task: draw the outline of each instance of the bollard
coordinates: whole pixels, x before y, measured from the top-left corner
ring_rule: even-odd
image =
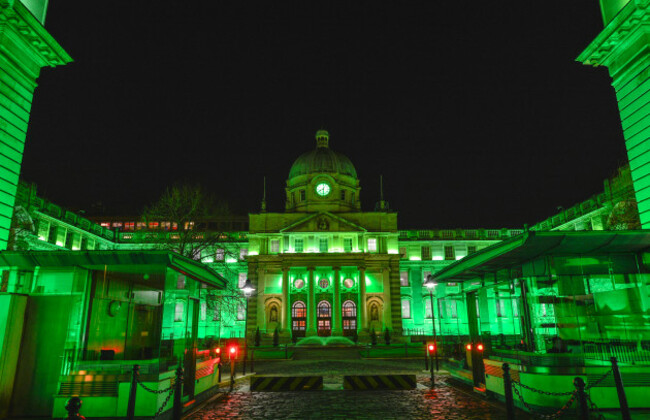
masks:
[[[433,361],[432,359],[429,361],[430,369],[431,387],[432,388],[434,387],[435,383],[434,372],[433,365]],[[429,357],[432,358],[432,356],[431,353]]]
[[[222,382],[221,381],[222,371],[222,365],[221,360],[218,364],[218,383]]]
[[[620,371],[618,366],[616,357],[611,357],[612,371],[614,378],[616,386],[622,417],[623,420],[631,420],[630,410],[628,405],[624,388]]]
[[[129,396],[127,408],[127,420],[134,420],[135,405],[137,390],[137,379],[139,372],[140,367],[136,363],[133,367]]]
[[[236,359],[232,358],[230,360],[230,389],[231,391],[234,389],[235,369],[235,360]]]
[[[179,366],[176,372],[176,376],[174,386],[174,395],[172,419],[175,420],[180,420],[182,416],[182,400],[183,372],[183,368]]]
[[[252,374],[254,371],[254,348],[251,352],[251,366],[250,368]]]
[[[80,420],[85,420],[84,416],[80,415],[79,411],[82,405],[82,400],[78,397],[71,397],[68,401],[65,407],[66,411],[68,411],[68,415],[67,419]]]
[[[506,406],[507,416],[507,420],[514,420],[515,418],[514,404],[512,388],[512,383],[510,373],[510,368],[508,363],[504,363],[502,366],[504,383],[504,393]]]
[[[424,360],[425,362],[425,371],[429,370],[428,363],[428,352],[426,346],[425,348]]]
[[[577,376],[574,380],[574,385],[577,391],[579,404],[578,411],[579,409],[579,418],[583,420],[589,420],[589,410],[587,404],[587,399],[585,391],[585,384],[583,379]]]

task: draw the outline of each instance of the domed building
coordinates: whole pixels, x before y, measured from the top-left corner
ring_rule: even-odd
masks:
[[[286,184],[286,204],[284,213],[262,213],[250,215],[249,228],[248,278],[259,293],[248,304],[248,332],[253,333],[258,326],[263,331],[273,331],[277,328],[281,336],[288,337],[367,334],[371,328],[378,332],[386,328],[401,336],[402,322],[400,311],[400,279],[398,247],[397,214],[391,211],[361,212],[360,185],[354,165],[345,155],[332,150],[328,131],[320,130],[316,133],[316,148],[299,156],[292,164]]]

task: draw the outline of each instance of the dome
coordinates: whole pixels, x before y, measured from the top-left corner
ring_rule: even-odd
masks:
[[[324,130],[319,130],[316,135],[318,147],[314,150],[308,152],[298,157],[290,169],[289,178],[291,178],[302,175],[317,173],[336,173],[349,176],[356,178],[357,174],[353,164],[345,155],[332,151],[328,146],[329,134]]]

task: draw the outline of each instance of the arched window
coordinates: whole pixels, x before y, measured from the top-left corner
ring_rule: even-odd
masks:
[[[295,318],[305,318],[306,316],[306,306],[304,302],[300,301],[297,301],[293,304],[292,309],[292,317]]]
[[[320,301],[317,307],[318,309],[318,317],[331,317],[331,306],[329,302],[325,301]]]
[[[342,316],[345,317],[356,317],[356,306],[354,302],[350,300],[343,302],[342,309]]]

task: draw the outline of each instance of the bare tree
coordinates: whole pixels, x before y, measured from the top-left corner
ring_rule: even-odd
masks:
[[[226,202],[217,200],[214,195],[208,193],[199,185],[176,185],[167,189],[158,201],[145,209],[143,219],[148,227],[154,226],[158,231],[151,233],[146,242],[158,248],[170,250],[198,261],[210,258],[210,266],[222,274],[229,280],[224,290],[209,290],[207,302],[210,310],[216,311],[222,326],[232,327],[237,319],[237,313],[244,300],[244,296],[237,283],[237,274],[226,262],[239,259],[239,249],[230,242],[228,233],[220,228],[219,220],[227,220],[231,213]]]

